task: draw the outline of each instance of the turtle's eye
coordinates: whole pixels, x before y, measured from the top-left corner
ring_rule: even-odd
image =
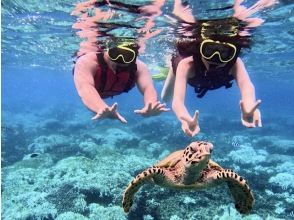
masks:
[[[193,150],[193,147],[190,151],[190,153],[194,155],[198,153],[198,149],[196,149],[194,148]]]

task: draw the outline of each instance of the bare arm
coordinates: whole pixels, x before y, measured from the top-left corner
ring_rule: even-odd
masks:
[[[194,74],[194,72],[193,57],[192,56],[182,60],[179,64],[177,68],[173,99],[172,106],[173,109],[179,121],[181,122],[182,126],[181,126],[184,133],[189,136],[193,136],[199,133],[200,129],[198,121],[199,114],[198,110],[196,111],[195,112],[193,117],[191,117],[188,111],[185,106],[186,85],[187,85],[188,78]]]
[[[157,100],[157,93],[154,87],[151,75],[148,70],[146,65],[142,62],[139,60],[137,60],[137,85],[140,91],[143,95],[144,97],[144,106],[142,109],[136,110],[134,112],[143,116],[154,116],[159,114],[162,112],[170,111],[169,110],[163,102],[163,104],[158,101]]]
[[[74,76],[74,80],[77,91],[83,102],[87,108],[96,113],[101,109],[105,108],[107,106],[100,96],[95,87],[94,78],[96,72],[99,67],[97,62],[96,53],[90,53],[83,56],[78,59],[76,64],[75,65]]]
[[[166,102],[172,99],[172,97],[174,90],[175,79],[175,75],[171,66],[169,67],[169,71],[164,83],[161,93],[161,99]]]
[[[240,90],[241,95],[241,99],[243,100],[246,105],[250,106],[254,105],[256,99],[255,94],[255,90],[254,86],[251,81],[247,71],[243,62],[240,58],[238,58],[233,68],[234,73],[237,84]]]
[[[186,88],[187,83],[189,74],[190,73],[193,66],[193,57],[190,57],[183,59],[178,65],[176,72],[176,76],[174,88],[174,92],[172,104],[172,105],[173,110],[178,118],[181,122],[183,117],[190,118],[192,118],[191,117],[185,106],[185,102]]]
[[[144,104],[146,105],[149,103],[153,103],[157,101],[157,93],[154,87],[151,75],[148,70],[147,66],[142,61],[138,60],[137,61],[137,85],[139,90],[142,94],[144,97]]]
[[[235,75],[236,81],[240,89],[241,97],[240,105],[241,111],[241,121],[244,126],[249,128],[259,126],[257,127],[262,127],[261,114],[258,108],[261,102],[261,100],[256,100],[255,93],[255,89],[246,70],[245,66],[243,62],[240,58],[238,58],[232,70],[233,70]]]
[[[183,6],[182,1],[180,0],[175,0],[174,3],[174,5],[173,14],[178,18],[185,22],[192,23],[196,23],[196,20],[192,13],[192,11],[189,6]]]

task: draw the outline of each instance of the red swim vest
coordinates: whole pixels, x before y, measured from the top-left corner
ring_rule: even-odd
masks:
[[[116,72],[116,73],[111,70],[106,63],[103,56],[103,53],[98,53],[97,58],[100,68],[98,69],[94,79],[95,85],[95,87],[99,93],[102,99],[103,98],[114,97],[112,96],[118,95],[124,92],[128,92],[130,90],[135,86],[136,78],[137,65],[135,63],[125,68],[118,68]]]

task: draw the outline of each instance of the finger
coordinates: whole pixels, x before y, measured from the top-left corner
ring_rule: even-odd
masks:
[[[255,112],[254,111],[258,108],[261,103],[261,100],[257,100],[254,105],[250,112],[251,114]]]
[[[182,124],[181,129],[182,127],[182,131],[188,136],[191,136],[191,132],[189,131],[188,127]]]
[[[195,129],[192,133],[192,137],[196,135],[200,132],[200,129],[199,128]]]
[[[186,135],[191,137],[192,135],[191,131],[187,128],[183,129],[183,130]]]
[[[196,110],[193,117],[193,120],[196,124],[198,121],[199,116],[199,112],[200,111]]]
[[[143,112],[143,110],[134,110],[134,113],[138,114],[142,114]]]
[[[93,120],[96,120],[100,118],[101,118],[102,114],[101,113],[97,113],[94,117],[90,118]]]
[[[257,127],[259,123],[259,119],[255,119],[254,122],[255,127]]]
[[[159,111],[164,112],[170,111],[170,108],[160,108]]]
[[[115,112],[117,108],[118,104],[116,103],[114,103],[110,108],[110,112]]]
[[[242,119],[241,120],[241,121],[243,125],[244,126],[248,128],[252,128],[255,127],[253,123],[248,122]]]
[[[261,117],[258,121],[258,125],[256,126],[261,127],[262,127],[262,122]]]
[[[165,107],[166,107],[166,104],[161,103],[160,102],[158,106],[155,107],[158,109]]]
[[[150,103],[152,102],[148,103],[147,111],[150,111],[152,108],[152,103]]]
[[[117,112],[116,115],[119,120],[123,123],[126,124],[127,123],[126,119]]]
[[[258,111],[257,116],[254,121],[255,121],[255,126],[260,127],[262,127],[262,124],[260,112],[259,113]]]
[[[153,109],[158,109],[161,104],[159,101],[157,101],[154,106]]]
[[[190,129],[187,128],[186,131],[186,135],[189,135],[187,136],[192,137],[192,131],[191,133]]]

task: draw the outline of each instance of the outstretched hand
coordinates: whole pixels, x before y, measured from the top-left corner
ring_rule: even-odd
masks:
[[[261,102],[261,100],[257,100],[252,107],[250,107],[246,106],[243,100],[240,101],[241,115],[241,121],[244,126],[249,128],[253,128],[257,126],[260,127],[262,127],[261,114],[258,108]]]
[[[152,103],[151,102],[144,106],[142,109],[133,111],[137,114],[141,114],[141,115],[146,117],[159,115],[160,113],[169,111],[171,109],[167,108],[165,103],[160,103],[160,101],[156,101],[158,102]]]
[[[182,123],[182,129],[185,134],[191,137],[192,137],[199,133],[200,131],[199,123],[198,120],[199,116],[199,112],[200,111],[196,110],[192,119],[187,117],[180,117],[180,119]]]
[[[99,110],[96,115],[91,119],[94,120],[105,118],[116,119],[123,123],[127,123],[126,119],[119,114],[117,110],[118,103],[114,103],[111,107],[107,106]]]

